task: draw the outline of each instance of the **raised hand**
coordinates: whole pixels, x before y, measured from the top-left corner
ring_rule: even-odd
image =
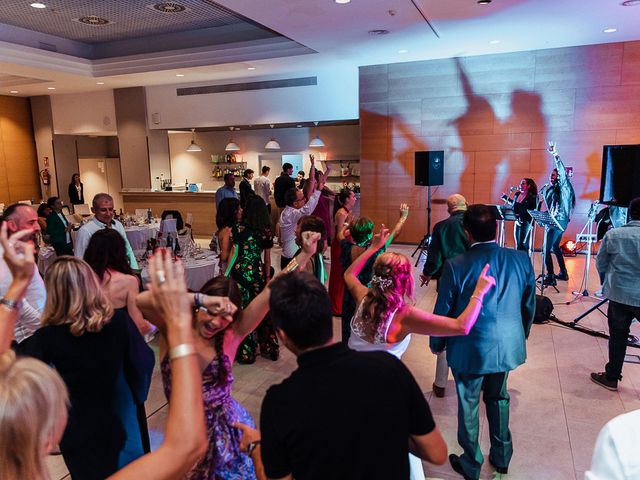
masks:
[[[8,237],[7,223],[4,222],[0,230],[0,242],[4,250],[3,257],[12,275],[14,281],[21,281],[28,283],[31,279],[35,270],[34,246],[32,242],[24,242],[20,240],[33,234],[33,230],[29,229],[19,231]]]
[[[373,236],[371,244],[371,248],[377,250],[384,247],[390,235],[390,230],[382,223],[381,228],[379,233]]]
[[[481,299],[492,287],[496,285],[496,281],[494,277],[487,274],[490,268],[490,264],[486,264],[477,280],[476,287],[474,291],[474,295],[478,295]]]
[[[409,212],[409,208],[408,204],[404,203],[403,202],[400,206],[400,218],[402,219],[406,219],[408,216]]]
[[[315,166],[315,155],[313,154],[309,154],[310,161],[312,166]]]
[[[304,253],[310,256],[316,253],[317,249],[317,244],[321,237],[321,233],[316,232],[307,231],[302,233],[302,249]]]
[[[555,142],[551,141],[549,141],[548,144],[548,150],[553,156],[557,155],[557,152]]]
[[[149,270],[151,279],[150,290],[154,307],[161,314],[169,328],[173,327],[180,330],[191,329],[191,306],[188,298],[183,266],[180,259],[173,262],[170,251],[158,248],[149,261]]]
[[[227,297],[213,296],[205,295],[201,297],[203,306],[211,316],[215,316],[232,317],[239,308]]]

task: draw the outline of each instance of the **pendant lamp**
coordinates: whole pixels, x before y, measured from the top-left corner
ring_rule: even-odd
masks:
[[[227,145],[226,144],[225,151],[228,151],[235,152],[240,150],[240,147],[234,142],[232,137]],[[232,132],[234,129],[234,127],[229,127]]]
[[[192,137],[190,145],[187,147],[186,151],[189,152],[200,152],[203,150],[202,149],[199,145],[195,143],[195,128],[191,128],[192,133]]]
[[[270,150],[280,150],[280,144],[276,141],[274,137],[271,137],[269,141],[265,144],[265,149]],[[272,124],[270,126],[273,130],[274,125]]]
[[[322,140],[317,134],[309,143],[309,147],[314,148],[320,148],[325,147],[325,143]],[[314,123],[317,128],[319,122],[315,121]]]

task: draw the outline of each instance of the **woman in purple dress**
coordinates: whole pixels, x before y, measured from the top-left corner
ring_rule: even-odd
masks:
[[[265,479],[261,463],[254,465],[250,456],[240,451],[241,432],[232,425],[237,422],[254,425],[249,413],[231,396],[232,377],[232,360],[245,337],[256,328],[268,311],[269,288],[263,289],[244,310],[240,310],[242,299],[237,283],[232,278],[219,276],[214,278],[205,284],[200,293],[188,294],[190,304],[193,308],[194,343],[202,372],[202,389],[209,442],[207,453],[185,478],[192,480],[260,480]],[[161,333],[160,346],[161,369],[166,393],[170,394],[171,371],[167,353],[166,338],[163,318],[154,310],[151,294],[145,291],[137,299],[144,316],[157,325]],[[315,251],[319,235],[307,231],[303,237],[303,250],[295,259],[294,265],[304,267]]]

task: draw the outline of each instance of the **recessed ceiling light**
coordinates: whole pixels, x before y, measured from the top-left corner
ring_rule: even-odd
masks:
[[[397,52],[400,54],[404,54],[409,52],[409,50],[405,49],[401,49]]]
[[[256,70],[256,67],[250,66],[251,67],[247,67],[247,70]]]
[[[500,42],[500,40],[492,40],[488,42],[491,44],[499,44]]]
[[[104,82],[96,82],[96,85],[104,85]]]
[[[485,5],[490,4],[492,0],[478,0],[477,3],[481,5]]]
[[[11,90],[10,93],[15,94],[20,93],[16,90]]]
[[[176,77],[183,77],[186,75],[182,74],[176,74]]]
[[[612,27],[611,28],[607,28],[602,31],[605,33],[613,33],[617,31],[617,29]]]
[[[30,4],[30,6],[34,8],[42,9],[46,8],[46,5],[43,3],[38,2],[35,2]]]
[[[350,3],[351,0],[333,0],[336,2],[334,3],[341,4],[346,4]]]
[[[640,0],[626,0],[621,3],[622,6],[633,6],[640,5]]]
[[[47,87],[48,90],[54,90],[57,88],[53,87]]]

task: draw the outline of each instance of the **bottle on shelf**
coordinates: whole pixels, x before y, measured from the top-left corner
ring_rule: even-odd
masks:
[[[188,191],[189,187],[188,179],[185,179],[185,190]]]

